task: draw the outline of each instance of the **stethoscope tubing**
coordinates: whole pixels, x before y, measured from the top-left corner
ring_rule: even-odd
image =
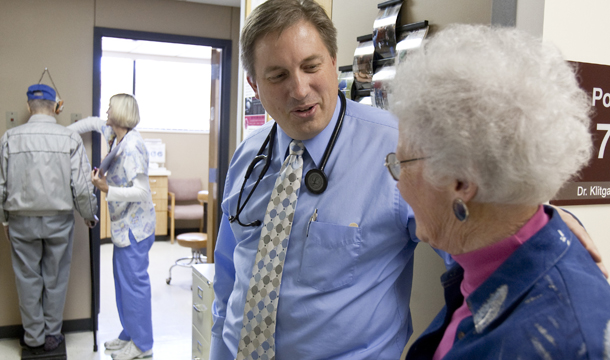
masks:
[[[262,223],[259,219],[250,223],[245,224],[240,221],[239,216],[244,209],[258,185],[266,173],[271,163],[273,149],[278,125],[274,123],[271,130],[254,158],[248,167],[241,186],[235,215],[228,218],[230,222],[236,221],[242,226],[258,226]],[[310,170],[306,176],[305,180],[306,186],[313,194],[321,194],[326,188],[328,180],[324,172],[325,167],[331,154],[342,126],[346,110],[346,99],[344,93],[338,91],[341,103],[339,117],[325,151],[319,168]],[[266,164],[261,171],[252,189],[246,198],[242,205],[241,201],[245,186],[248,179],[257,163],[264,159]],[[308,178],[314,172],[323,180],[323,186],[317,191],[311,188]],[[265,148],[267,148],[267,155],[263,155]]]

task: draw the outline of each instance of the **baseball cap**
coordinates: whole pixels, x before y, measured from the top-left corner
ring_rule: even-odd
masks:
[[[41,99],[45,100],[56,101],[56,91],[48,85],[42,84],[36,84],[29,87],[27,92],[28,100]]]

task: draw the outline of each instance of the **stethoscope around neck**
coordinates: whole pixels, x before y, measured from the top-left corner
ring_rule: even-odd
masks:
[[[277,123],[275,123],[258,152],[248,167],[239,193],[236,211],[235,215],[229,217],[229,221],[233,222],[237,221],[241,226],[257,226],[261,225],[261,220],[256,220],[250,223],[245,224],[240,221],[239,216],[244,209],[250,198],[270,166],[277,130]],[[338,120],[326,148],[319,168],[314,168],[308,171],[305,177],[305,186],[312,194],[322,194],[326,189],[328,185],[328,179],[324,171],[327,162],[333,149],[344,119],[346,107],[346,100],[343,93],[339,90],[338,94],[341,102],[341,106]],[[243,203],[241,201],[245,185],[255,166],[262,160],[266,161],[261,171],[255,184]],[[263,154],[267,148],[267,155]]]

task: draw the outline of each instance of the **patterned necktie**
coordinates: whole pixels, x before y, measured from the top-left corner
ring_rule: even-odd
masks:
[[[299,191],[302,174],[304,145],[301,141],[293,140],[290,144],[290,152],[283,164],[276,182],[265,214],[263,226],[245,304],[243,324],[236,360],[255,359],[268,360],[275,359],[275,348],[274,337],[276,325],[276,318],[283,267]]]

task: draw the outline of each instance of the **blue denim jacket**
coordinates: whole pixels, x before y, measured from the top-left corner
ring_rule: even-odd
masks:
[[[467,304],[473,315],[462,320],[457,329],[453,347],[443,359],[610,359],[610,286],[595,263],[576,237],[567,227],[554,209],[545,206],[545,212],[551,216],[547,225],[514,252],[487,280],[468,297]],[[445,292],[446,305],[408,352],[407,359],[431,359],[455,311],[461,306],[463,299],[460,291],[463,269],[457,264],[441,277]]]

